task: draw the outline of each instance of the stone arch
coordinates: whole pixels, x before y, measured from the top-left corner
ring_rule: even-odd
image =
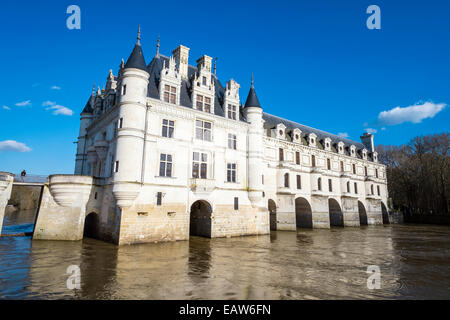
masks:
[[[306,199],[302,197],[295,198],[296,225],[296,226],[302,228],[312,228],[313,226],[311,205],[309,203]]]
[[[344,226],[343,215],[341,208],[339,204],[335,199],[329,197],[328,202],[329,208],[330,226],[338,226],[342,227]]]
[[[203,200],[199,200],[194,202],[191,206],[190,211],[190,236],[199,236],[211,238],[211,235],[212,226],[211,221],[212,211],[212,207],[209,202]]]
[[[389,221],[388,212],[386,207],[384,203],[382,202],[381,201],[382,216],[383,224],[387,224],[391,223]]]
[[[364,225],[368,225],[367,213],[366,212],[364,205],[361,201],[358,201],[358,208],[360,224],[361,226]]]
[[[277,223],[276,208],[276,204],[274,200],[270,199],[268,199],[268,207],[270,219],[270,230],[276,230]]]
[[[95,212],[91,212],[85,217],[84,226],[83,237],[86,238],[99,238],[99,232],[100,222],[99,215]]]

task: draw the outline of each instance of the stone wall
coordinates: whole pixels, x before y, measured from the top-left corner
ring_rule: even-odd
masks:
[[[39,205],[39,200],[42,186],[38,185],[34,186],[35,185],[21,185],[15,184],[12,188],[12,192],[8,205],[12,205],[18,210],[24,210],[37,209]]]
[[[11,194],[12,187],[14,176],[13,174],[4,172],[0,172],[0,235],[2,229],[4,216],[6,207]]]

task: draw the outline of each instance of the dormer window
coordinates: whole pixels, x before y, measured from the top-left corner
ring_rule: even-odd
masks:
[[[175,104],[176,102],[176,87],[168,85],[165,85],[164,88],[164,101],[170,103]]]
[[[228,118],[231,119],[236,120],[237,118],[237,107],[234,105],[228,104]]]
[[[203,76],[202,79],[202,84],[206,86],[207,84],[207,80],[205,76]]]
[[[351,145],[350,148],[350,155],[353,157],[357,156],[356,155],[356,147],[355,145]]]
[[[378,162],[377,154],[378,156],[377,152],[374,152],[373,155],[373,160],[374,162]]]
[[[309,143],[310,146],[316,146],[316,140],[317,136],[313,133],[312,133],[308,135]]]
[[[324,141],[325,143],[324,144],[325,150],[330,151],[331,151],[331,139],[329,138],[325,138]]]
[[[337,149],[339,154],[344,154],[344,144],[341,140],[338,144],[338,145]]]
[[[211,111],[211,98],[202,96],[203,95],[197,95],[197,99],[196,104],[197,110],[204,111],[210,113]]]
[[[297,128],[296,127],[293,131],[293,141],[299,143],[301,142],[301,130],[300,130]]]
[[[286,127],[284,124],[281,123],[277,125],[276,130],[277,130],[276,133],[278,139],[285,139]]]
[[[365,161],[367,158],[367,151],[368,150],[364,149],[362,151],[362,156]]]

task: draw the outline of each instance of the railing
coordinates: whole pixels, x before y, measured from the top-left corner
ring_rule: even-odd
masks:
[[[47,180],[48,176],[40,175],[31,175],[27,174],[22,180],[22,178],[20,174],[15,174],[14,178],[14,182],[18,182],[37,183],[45,183]]]

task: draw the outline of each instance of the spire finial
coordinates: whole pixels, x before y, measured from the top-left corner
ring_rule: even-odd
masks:
[[[251,82],[251,87],[254,88],[254,81],[253,77],[253,73],[252,71]]]
[[[139,23],[138,32],[137,41],[137,45],[141,45],[140,44],[141,36],[140,38],[141,32],[140,25]]]
[[[160,37],[158,34],[157,45],[156,55],[159,55],[160,43]]]
[[[214,75],[216,75],[216,64],[218,59],[216,56],[214,59]]]

